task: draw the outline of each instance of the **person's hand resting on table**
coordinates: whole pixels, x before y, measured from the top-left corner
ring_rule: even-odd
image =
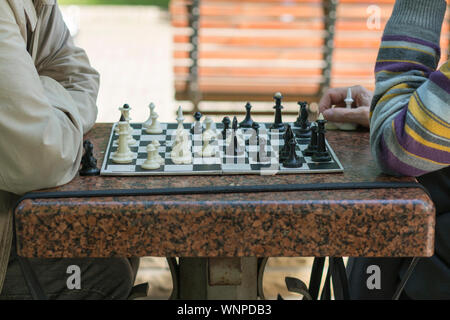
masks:
[[[352,109],[347,109],[344,101],[347,95],[348,88],[345,87],[341,88],[332,88],[327,90],[319,102],[319,110],[328,121],[342,123],[355,123],[368,128],[370,127],[369,115],[370,111],[370,105],[374,94],[360,85],[351,87],[353,101]],[[336,108],[332,108],[334,104]]]

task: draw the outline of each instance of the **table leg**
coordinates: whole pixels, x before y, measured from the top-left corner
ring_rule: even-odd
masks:
[[[241,300],[245,299],[252,300],[256,300],[258,295],[258,259],[253,257],[244,257],[240,258],[179,258],[179,299],[186,299],[213,300],[219,299],[232,300]]]

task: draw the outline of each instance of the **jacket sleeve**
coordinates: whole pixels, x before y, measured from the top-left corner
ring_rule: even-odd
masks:
[[[64,96],[63,91],[67,91],[72,98],[70,101],[79,112],[84,134],[90,130],[94,124],[97,116],[97,108],[96,103],[99,86],[99,73],[91,67],[87,56],[84,50],[75,46],[69,31],[63,20],[61,12],[57,4],[52,6],[51,10],[47,11],[48,17],[43,17],[43,20],[48,22],[41,30],[39,36],[39,50],[37,53],[35,64],[39,75],[47,78],[43,85],[50,101],[54,105],[64,106],[67,102],[59,98]],[[60,86],[54,83],[50,84],[50,82],[57,82]]]
[[[0,178],[0,190],[20,194],[33,190],[60,185],[69,182],[77,173],[82,153],[83,125],[82,117],[73,96],[58,83],[50,78],[40,77],[30,56],[27,51],[25,42],[21,35],[13,13],[6,1],[0,1]],[[48,98],[51,96],[66,103],[60,105]],[[54,93],[48,96],[47,90]]]
[[[428,172],[435,171],[450,165],[450,61],[443,64],[440,69],[436,70],[440,57],[440,32],[446,8],[445,0],[397,0],[393,13],[385,29],[375,68],[376,80],[376,89],[371,108],[371,143],[372,153],[384,172],[395,175],[419,176]]]

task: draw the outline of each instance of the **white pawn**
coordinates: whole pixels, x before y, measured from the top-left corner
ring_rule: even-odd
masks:
[[[118,147],[117,151],[111,157],[114,163],[130,163],[132,162],[134,158],[134,154],[130,151],[128,143],[128,126],[127,128],[128,123],[125,120],[123,116],[122,116],[121,120],[118,125],[119,129],[119,134]]]
[[[151,125],[147,128],[145,129],[146,133],[153,134],[157,134],[162,133],[162,128],[160,122],[156,119],[158,119],[158,115],[156,112],[152,112],[154,113],[151,115],[152,122]]]
[[[149,170],[154,170],[160,168],[161,165],[160,162],[157,158],[157,150],[153,144],[148,144],[147,147],[147,160],[140,166],[144,169]]]
[[[156,140],[153,140],[152,144],[155,148],[157,150],[156,155],[158,156],[156,156],[158,161],[159,161],[161,165],[163,165],[165,161],[164,160],[159,153],[159,149],[160,145],[159,141],[155,139]]]
[[[338,123],[337,126],[340,130],[349,131],[356,130],[356,129],[358,125],[354,123]],[[350,86],[347,91],[347,96],[345,100],[346,106],[347,109],[351,109],[354,101],[352,98],[352,92]]]
[[[148,119],[143,124],[143,128],[146,129],[151,126],[152,122],[152,116],[154,112],[155,106],[153,102],[149,104],[150,114]]]

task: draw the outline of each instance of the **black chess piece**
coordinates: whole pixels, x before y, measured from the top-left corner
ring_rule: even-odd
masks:
[[[300,114],[297,120],[294,124],[295,126],[300,128],[296,131],[296,136],[299,138],[303,138],[303,139],[312,137],[311,136],[311,131],[310,124],[308,120],[307,102],[298,102],[298,103],[300,107]]]
[[[316,125],[312,125],[311,128],[311,138],[310,142],[308,146],[303,152],[304,155],[308,156],[312,156],[317,150],[317,145],[318,141],[317,132],[318,130]]]
[[[194,115],[195,122],[190,131],[192,135],[193,133],[200,134],[203,132],[203,126],[200,120],[202,116],[203,115],[199,112],[196,112]]]
[[[239,125],[240,128],[252,128],[252,125],[254,122],[251,117],[251,109],[252,107],[250,103],[248,101],[245,107],[246,109],[246,116],[245,118]]]
[[[287,160],[283,162],[283,166],[287,168],[299,168],[303,166],[303,164],[299,159],[296,153],[296,142],[294,137],[293,139],[291,139],[289,143],[290,145],[290,151],[289,156]]]
[[[259,142],[258,143],[259,133],[259,127],[260,127],[258,123],[254,122],[252,124],[252,130],[251,137],[249,139],[251,145],[255,145],[257,146]]]
[[[222,135],[224,139],[226,138],[227,130],[231,129],[230,128],[231,121],[230,121],[229,117],[224,117],[222,121],[223,125]]]
[[[290,143],[291,139],[295,138],[292,128],[288,123],[286,126],[286,131],[284,135],[283,136],[284,143],[279,153],[279,157],[281,163],[282,162],[288,159],[290,152]]]
[[[84,150],[85,152],[81,160],[81,165],[80,176],[95,176],[100,174],[100,170],[97,167],[97,161],[93,155],[93,145],[89,140],[85,140],[83,144]]]
[[[128,104],[124,104],[123,107],[125,109],[130,109],[130,106]]]
[[[281,106],[281,101],[283,97],[281,93],[277,92],[274,96],[274,98],[276,102],[275,106],[273,107],[275,110],[275,116],[274,123],[271,125],[270,130],[277,130],[280,132],[284,132],[286,129],[282,121],[282,115],[281,111],[283,108],[282,104]]]
[[[236,116],[234,116],[232,123],[232,129],[235,133],[237,131],[238,127],[238,122]]]
[[[331,161],[331,157],[326,147],[325,140],[325,133],[326,131],[325,126],[326,120],[317,120],[318,129],[318,133],[317,150],[312,156],[312,160],[315,162],[327,162]]]

